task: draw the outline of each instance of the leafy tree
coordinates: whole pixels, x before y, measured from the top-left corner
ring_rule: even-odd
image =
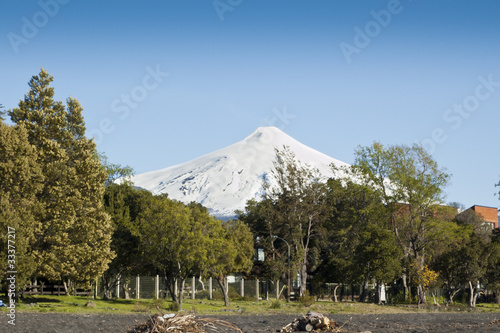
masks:
[[[132,185],[131,181],[131,177],[134,175],[134,171],[132,167],[128,166],[123,166],[119,164],[111,163],[109,162],[107,157],[103,153],[99,153],[98,156],[104,169],[106,170],[107,178],[105,182],[105,186],[108,186],[114,183],[116,180],[121,179],[122,183],[126,183],[128,185]]]
[[[327,205],[329,209],[329,214],[325,227],[325,237],[322,253],[324,263],[318,271],[325,282],[359,283],[363,282],[363,292],[361,296],[362,301],[366,300],[368,282],[374,279],[380,283],[392,281],[401,270],[400,264],[401,254],[392,233],[388,228],[389,216],[378,192],[373,190],[370,186],[354,183],[352,176],[352,170],[346,168],[343,172],[343,178],[335,179],[329,179],[327,185]]]
[[[34,218],[40,208],[36,199],[43,186],[43,178],[41,168],[37,161],[37,151],[29,144],[28,134],[24,126],[11,127],[0,121],[0,228],[3,234],[0,240],[0,248],[6,249],[0,253],[0,260],[2,267],[1,281],[5,282],[5,275],[7,271],[17,271],[16,278],[16,284],[18,288],[23,288],[36,273],[36,267],[32,251],[32,246],[35,241],[35,231],[41,227],[39,222]],[[13,245],[15,249],[15,257],[9,256],[9,251]],[[9,236],[8,231],[14,229],[15,233]]]
[[[139,215],[141,230],[141,239],[145,257],[166,279],[172,296],[175,302],[179,303],[181,310],[183,302],[183,294],[186,278],[201,274],[204,270],[208,259],[210,236],[215,225],[217,225],[217,220],[209,216],[207,212],[202,212],[198,207],[190,208],[179,202],[171,200],[165,195],[155,196],[146,203],[145,207]],[[178,281],[181,288],[175,293]]]
[[[207,270],[210,275],[216,278],[223,293],[225,306],[229,306],[229,300],[227,284],[227,276],[230,274],[241,273],[249,271],[252,267],[254,251],[253,242],[253,235],[247,225],[241,221],[236,220],[232,220],[224,223],[220,232],[212,236],[208,257],[209,263]]]
[[[4,121],[5,119],[5,115],[6,111],[2,109],[4,109],[4,107],[1,103],[0,105],[0,123]]]
[[[356,152],[356,159],[355,166],[359,172],[361,179],[370,184],[380,193],[391,212],[392,227],[398,242],[403,250],[405,255],[413,257],[417,263],[420,270],[423,270],[426,263],[426,252],[428,248],[429,222],[433,220],[435,211],[443,199],[443,188],[447,184],[449,176],[445,171],[439,168],[437,164],[421,145],[408,146],[402,145],[388,146],[386,147],[376,141],[371,147],[360,147]],[[418,290],[419,304],[426,302],[424,287],[419,283]]]
[[[281,150],[275,149],[276,158],[272,172],[274,183],[266,179],[263,184],[265,193],[263,200],[265,207],[262,211],[264,213],[262,231],[272,240],[275,235],[287,240],[293,250],[291,255],[294,259],[300,275],[300,296],[305,293],[308,274],[308,267],[312,260],[314,240],[320,233],[323,219],[325,206],[324,201],[325,186],[320,180],[319,172],[297,161],[293,152],[286,146]]]
[[[483,242],[488,243],[491,241],[492,231],[491,227],[489,227],[482,216],[473,210],[469,209],[464,211],[456,216],[456,220],[461,224],[470,225],[473,229],[473,233],[477,236],[481,238]]]
[[[500,272],[500,240],[498,234],[489,245],[488,250],[489,255],[488,260],[485,276],[485,282],[487,283],[488,289],[492,290],[496,294],[497,302],[500,308],[500,278],[499,280]]]
[[[106,187],[104,198],[104,206],[107,212],[111,217],[113,232],[111,246],[112,251],[116,253],[116,257],[111,262],[108,269],[103,275],[105,293],[105,297],[109,297],[112,288],[116,287],[120,280],[124,298],[129,299],[128,285],[129,283],[129,277],[139,273],[141,269],[145,269],[141,251],[140,230],[139,221],[137,217],[147,201],[152,197],[151,193],[147,191],[138,190],[129,184],[124,183],[122,184],[111,184]]]
[[[37,149],[37,162],[42,168],[44,185],[41,191],[35,195],[41,206],[35,217],[40,226],[34,230],[34,242],[32,248],[32,254],[36,263],[36,269],[40,276],[52,280],[63,280],[67,290],[72,288],[74,281],[89,284],[105,271],[114,254],[110,251],[111,231],[110,219],[103,209],[102,200],[106,175],[96,155],[95,143],[85,137],[85,125],[82,114],[83,109],[77,100],[71,97],[66,100],[66,107],[59,101],[53,101],[54,89],[49,85],[54,79],[42,68],[39,75],[33,76],[29,83],[30,90],[20,102],[19,107],[9,111],[10,118],[18,127],[23,126],[27,131],[29,143]]]
[[[474,234],[465,245],[457,251],[456,256],[458,262],[459,260],[459,267],[461,274],[460,274],[462,282],[468,286],[469,290],[469,307],[475,307],[478,294],[477,286],[484,276],[487,268],[489,255],[488,247],[484,240]]]

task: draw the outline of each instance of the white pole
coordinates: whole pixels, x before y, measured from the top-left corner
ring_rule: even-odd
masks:
[[[192,298],[194,301],[195,297],[196,287],[195,281],[196,283],[195,278],[193,275],[192,280]]]
[[[209,298],[210,300],[213,298],[212,291],[213,293],[212,282],[212,277],[209,277]]]
[[[155,278],[155,289],[156,299],[159,299],[159,275],[157,274]]]
[[[259,300],[260,293],[259,290],[259,279],[256,279],[256,299]]]
[[[136,299],[140,299],[140,277],[141,276],[137,275],[136,280]]]

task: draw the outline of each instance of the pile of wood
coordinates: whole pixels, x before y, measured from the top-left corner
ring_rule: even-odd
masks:
[[[340,331],[340,327],[335,321],[331,320],[327,317],[317,312],[311,311],[306,315],[296,319],[291,323],[282,328],[280,332],[284,333],[305,331],[308,332],[336,332]]]
[[[232,332],[243,333],[240,329],[233,324],[228,322],[216,319],[197,318],[193,315],[186,315],[156,314],[150,318],[147,322],[136,327],[132,332],[141,333],[162,333],[166,332],[173,333],[206,333],[222,331],[225,332]]]

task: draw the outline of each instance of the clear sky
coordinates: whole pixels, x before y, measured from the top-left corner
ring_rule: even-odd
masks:
[[[496,207],[500,205],[494,184],[500,180],[499,136],[500,104],[500,1],[490,0],[399,0],[382,1],[340,0],[214,0],[100,1],[67,0],[15,1],[0,0],[0,103],[7,108],[14,108],[28,90],[27,81],[43,67],[53,76],[57,99],[62,100],[71,95],[83,104],[88,133],[96,137],[98,147],[112,162],[130,166],[140,173],[179,164],[239,141],[261,126],[277,126],[299,141],[339,160],[353,163],[355,147],[369,145],[375,140],[387,144],[412,144],[417,141],[424,143],[440,165],[453,175],[446,201],[458,201],[467,206],[478,204]]]

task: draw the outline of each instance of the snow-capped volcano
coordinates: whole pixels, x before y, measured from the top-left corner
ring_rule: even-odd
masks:
[[[270,177],[275,157],[275,147],[280,149],[284,146],[289,146],[291,151],[295,153],[297,160],[318,169],[323,176],[328,177],[333,175],[330,165],[346,166],[347,164],[328,156],[302,144],[275,127],[259,127],[256,131],[241,141],[229,146],[190,161],[163,169],[140,174],[133,177],[132,180],[136,186],[149,190],[155,194],[168,193],[169,198],[188,203],[194,201],[200,203],[209,209],[212,214],[224,220],[235,216],[235,210],[243,210],[248,200],[254,198],[259,200],[262,192],[262,181],[265,176]]]

